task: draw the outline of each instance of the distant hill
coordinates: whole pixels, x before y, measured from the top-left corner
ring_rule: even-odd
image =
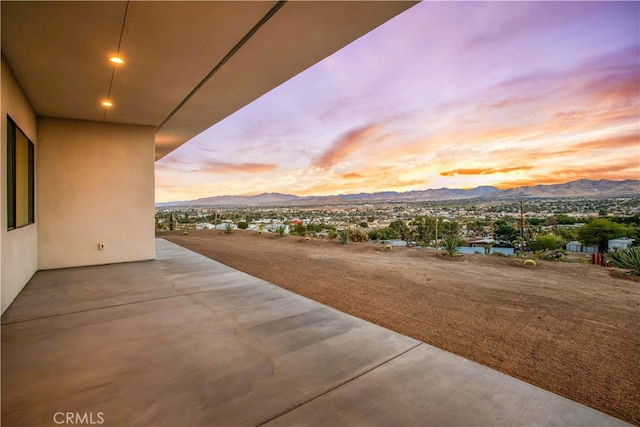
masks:
[[[372,193],[345,194],[326,196],[313,196],[303,197],[290,194],[274,193],[265,193],[253,196],[217,196],[188,201],[180,201],[161,203],[157,203],[156,207],[199,206],[295,206],[327,205],[359,202],[457,200],[468,199],[491,200],[489,199],[584,197],[596,198],[613,197],[632,195],[640,195],[640,180],[625,180],[621,181],[603,180],[589,180],[584,179],[561,184],[526,186],[503,190],[490,186],[482,186],[467,190],[443,188],[403,192],[388,191]]]
[[[501,191],[501,197],[603,197],[610,197],[636,194],[640,194],[640,180],[626,180],[622,181],[600,180],[592,180],[583,179],[563,184],[530,186],[513,188]]]
[[[188,201],[180,201],[161,203],[155,205],[159,207],[174,206],[252,206],[265,205],[278,206],[282,204],[287,204],[293,201],[304,199],[299,196],[289,194],[273,193],[264,193],[254,196],[215,196]]]

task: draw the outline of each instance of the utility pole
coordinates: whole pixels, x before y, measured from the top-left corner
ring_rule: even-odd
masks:
[[[440,218],[436,217],[435,224],[435,248],[437,251],[438,247],[438,225],[439,219]]]
[[[520,248],[521,252],[524,252],[524,212],[523,201],[521,201],[520,204],[520,238],[521,236],[520,244]]]
[[[174,230],[177,229],[177,219],[176,215],[174,211],[171,211],[170,221],[169,228],[170,230]]]

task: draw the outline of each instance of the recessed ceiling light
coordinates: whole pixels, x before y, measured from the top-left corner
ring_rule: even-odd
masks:
[[[101,101],[101,105],[108,108],[113,106],[113,104],[109,99]]]
[[[109,58],[110,62],[114,63],[115,64],[124,64],[124,59],[121,57],[116,55]]]

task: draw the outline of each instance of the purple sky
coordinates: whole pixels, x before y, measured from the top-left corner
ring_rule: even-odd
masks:
[[[156,163],[156,201],[186,200],[217,195],[244,195],[271,192],[313,195],[435,188],[467,188],[491,184],[504,188],[523,185],[565,182],[581,178],[640,179],[640,2],[426,2],[417,5],[270,92],[198,136]]]

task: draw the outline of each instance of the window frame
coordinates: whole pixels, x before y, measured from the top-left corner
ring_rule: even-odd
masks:
[[[7,221],[7,231],[14,230],[31,225],[35,223],[35,146],[33,143],[11,117],[7,115]],[[26,182],[22,183],[26,191],[26,212],[21,212],[20,218],[26,213],[27,222],[18,224],[18,209],[17,202],[18,190],[17,186],[18,182],[18,166],[17,161],[18,153],[18,131],[26,142],[26,158],[24,158],[26,170]]]

